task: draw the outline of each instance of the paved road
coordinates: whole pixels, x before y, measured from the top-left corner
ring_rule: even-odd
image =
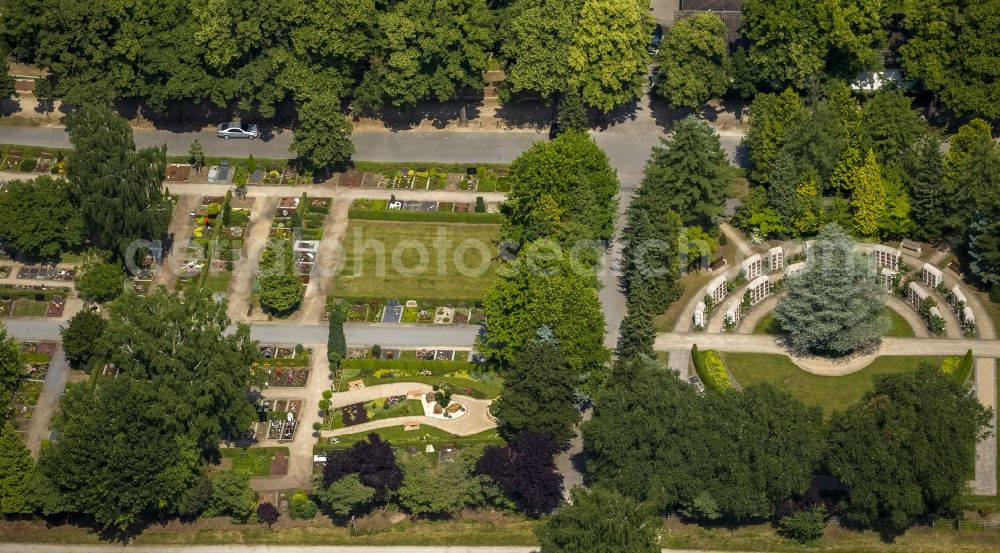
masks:
[[[433,325],[353,324],[346,324],[345,331],[348,343],[352,345],[366,345],[378,344],[385,348],[471,348],[479,330],[478,326]],[[271,323],[253,323],[251,327],[251,337],[262,342],[280,344],[326,344],[328,332],[326,324],[302,325]],[[65,322],[59,320],[36,318],[9,318],[3,319],[11,336],[21,340],[59,340],[59,326]]]
[[[518,132],[408,131],[380,132],[355,132],[352,137],[356,151],[353,159],[375,161],[436,161],[445,163],[510,162],[537,141],[548,139],[546,134]],[[136,144],[141,147],[166,144],[169,154],[186,155],[192,142],[198,138],[208,155],[243,157],[253,154],[257,158],[289,158],[290,132],[280,132],[269,140],[221,140],[209,132],[176,132],[160,130],[135,130]],[[663,134],[663,130],[641,108],[638,117],[603,132],[592,133],[596,141],[607,153],[624,180],[637,182],[651,149]],[[67,134],[63,128],[33,127],[0,127],[0,143],[61,148],[71,147]],[[731,159],[737,159],[737,150],[742,138],[739,134],[727,134],[722,137],[723,146]]]

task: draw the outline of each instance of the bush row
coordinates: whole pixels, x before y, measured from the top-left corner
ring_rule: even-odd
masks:
[[[394,210],[379,210],[353,208],[349,209],[349,219],[368,220],[379,220],[409,222],[435,222],[481,224],[498,224],[502,221],[500,215],[495,213],[483,213],[469,212],[465,213],[445,212],[425,212]]]

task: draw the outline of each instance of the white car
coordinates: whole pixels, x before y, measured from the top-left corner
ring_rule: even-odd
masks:
[[[259,137],[260,134],[256,125],[252,124],[237,122],[231,122],[218,125],[217,136],[227,140],[231,138],[242,138],[253,139]]]

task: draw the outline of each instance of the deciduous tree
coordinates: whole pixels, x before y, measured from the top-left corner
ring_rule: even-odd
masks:
[[[831,471],[848,488],[847,515],[853,522],[872,527],[884,519],[891,528],[903,530],[918,516],[948,514],[958,511],[960,497],[964,493],[969,460],[974,457],[976,443],[988,433],[990,414],[961,383],[931,366],[924,366],[913,372],[875,376],[873,390],[845,412],[836,414],[830,424],[828,465]]]
[[[84,224],[79,207],[74,204],[70,187],[64,180],[41,176],[31,180],[9,182],[0,193],[0,234],[8,246],[33,259],[55,259],[62,253],[76,250],[81,246],[84,236]]]
[[[39,462],[38,496],[56,496],[57,502],[41,506],[45,515],[57,512],[84,513],[103,526],[123,530],[145,518],[176,513],[180,506],[180,499],[196,478],[199,456],[194,439],[181,437],[164,417],[159,390],[153,384],[126,377],[100,379],[94,389],[84,384],[71,386],[63,397],[61,412],[53,424],[60,432],[59,440],[42,451]]]
[[[710,12],[701,12],[675,22],[663,39],[660,47],[659,60],[661,74],[655,91],[673,106],[698,109],[707,101],[725,92],[729,84],[729,75],[727,70],[729,45],[726,40],[726,26],[718,16]]]
[[[578,378],[590,377],[599,379],[609,355],[602,345],[605,323],[594,285],[594,277],[577,263],[571,262],[564,254],[554,258],[542,248],[529,247],[521,251],[517,259],[506,266],[484,296],[484,313],[487,318],[486,333],[477,338],[477,351],[507,367],[517,362],[517,353],[536,337],[537,330],[543,326],[548,327],[559,344],[567,364]]]
[[[30,513],[32,509],[29,499],[30,490],[29,484],[34,465],[29,452],[11,425],[0,423],[0,516]]]
[[[445,461],[434,465],[425,455],[403,453],[397,454],[397,462],[404,474],[402,484],[396,492],[396,496],[402,507],[414,515],[451,515],[468,506],[478,506],[481,496],[480,490],[482,477],[475,474],[476,464],[483,451],[479,448],[469,447],[460,449]]]
[[[562,508],[536,530],[541,553],[657,553],[660,549],[658,533],[659,523],[654,511],[648,503],[639,503],[610,489],[598,487],[587,491],[577,487],[572,492],[571,503]]]
[[[158,240],[165,236],[172,209],[169,199],[162,194],[166,163],[165,147],[137,150],[127,121],[107,107],[85,106],[67,116],[67,130],[74,147],[69,156],[67,176],[81,210],[88,234],[96,246],[113,251],[123,260],[131,245],[135,240]]]
[[[476,472],[487,476],[498,484],[505,495],[513,501],[519,511],[535,516],[547,514],[554,510],[562,501],[563,477],[556,468],[554,460],[556,446],[548,436],[530,431],[524,431],[511,439],[506,446],[489,446],[484,452],[477,465]]]
[[[256,418],[246,395],[251,363],[259,357],[257,343],[249,339],[249,326],[239,324],[233,333],[226,332],[230,322],[225,313],[225,303],[216,303],[207,292],[191,287],[178,296],[160,289],[142,298],[128,292],[108,306],[108,327],[100,342],[102,357],[117,367],[119,374],[155,385],[158,391],[155,404],[165,420],[160,424],[178,434],[191,437],[206,454],[216,450],[220,436],[241,432]]]
[[[114,300],[123,293],[125,276],[119,264],[111,263],[88,263],[81,268],[80,273],[76,278],[76,288],[81,297],[86,300],[97,303],[104,303]]]
[[[83,309],[69,319],[67,326],[60,329],[63,351],[67,361],[72,368],[89,372],[91,368],[91,363],[100,355],[99,344],[107,323],[97,312],[91,309]]]
[[[298,121],[290,149],[314,168],[327,170],[344,165],[355,151],[351,136],[353,127],[340,111],[339,100],[335,98],[327,98],[326,101],[315,99],[298,103],[297,107]]]
[[[574,38],[575,26],[583,0],[516,0],[509,7],[509,23],[500,27],[500,53],[510,61],[506,69],[505,85],[511,93],[534,91],[544,98],[551,98],[567,90],[567,83],[572,73],[568,63],[569,48]]]
[[[574,37],[570,44],[568,53],[569,85],[580,90],[585,104],[606,113],[639,97],[650,59],[647,49],[654,22],[649,9],[634,0],[583,0]]]

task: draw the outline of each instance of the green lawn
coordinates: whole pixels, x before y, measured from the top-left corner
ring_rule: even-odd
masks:
[[[13,301],[11,317],[44,317],[47,310],[47,302],[41,302],[30,299],[21,298]]]
[[[282,451],[287,459],[289,455],[289,451],[287,447],[253,447],[249,448],[221,448],[220,453],[223,458],[232,458],[232,468],[238,470],[243,470],[254,476],[268,476],[270,473],[270,467],[271,461],[278,451]]]
[[[885,356],[876,358],[870,365],[858,372],[843,376],[831,377],[814,375],[800,369],[786,355],[746,353],[724,353],[723,357],[730,372],[743,387],[766,382],[785,390],[806,404],[820,406],[828,417],[835,410],[843,410],[856,401],[866,392],[872,389],[872,375],[898,373],[914,369],[923,361],[939,366],[944,357],[898,356]]]
[[[205,276],[202,284],[202,288],[212,292],[226,293],[228,290],[230,282],[233,274],[227,271],[223,271],[216,274],[210,274]]]
[[[497,254],[496,243],[500,226],[488,224],[422,223],[352,220],[344,240],[345,256],[344,268],[335,279],[332,295],[338,297],[412,300],[451,298],[480,298],[493,280],[497,264],[492,261]],[[438,251],[434,244],[440,232],[452,243]],[[460,266],[455,263],[456,253],[461,253]],[[469,244],[483,244],[478,247],[468,247]]]
[[[890,329],[883,335],[887,337],[913,337],[915,335],[911,326],[901,315],[891,308],[887,308],[886,311],[890,320]],[[762,334],[775,335],[780,334],[781,330],[772,312],[767,313],[758,320],[753,329],[753,334]]]

